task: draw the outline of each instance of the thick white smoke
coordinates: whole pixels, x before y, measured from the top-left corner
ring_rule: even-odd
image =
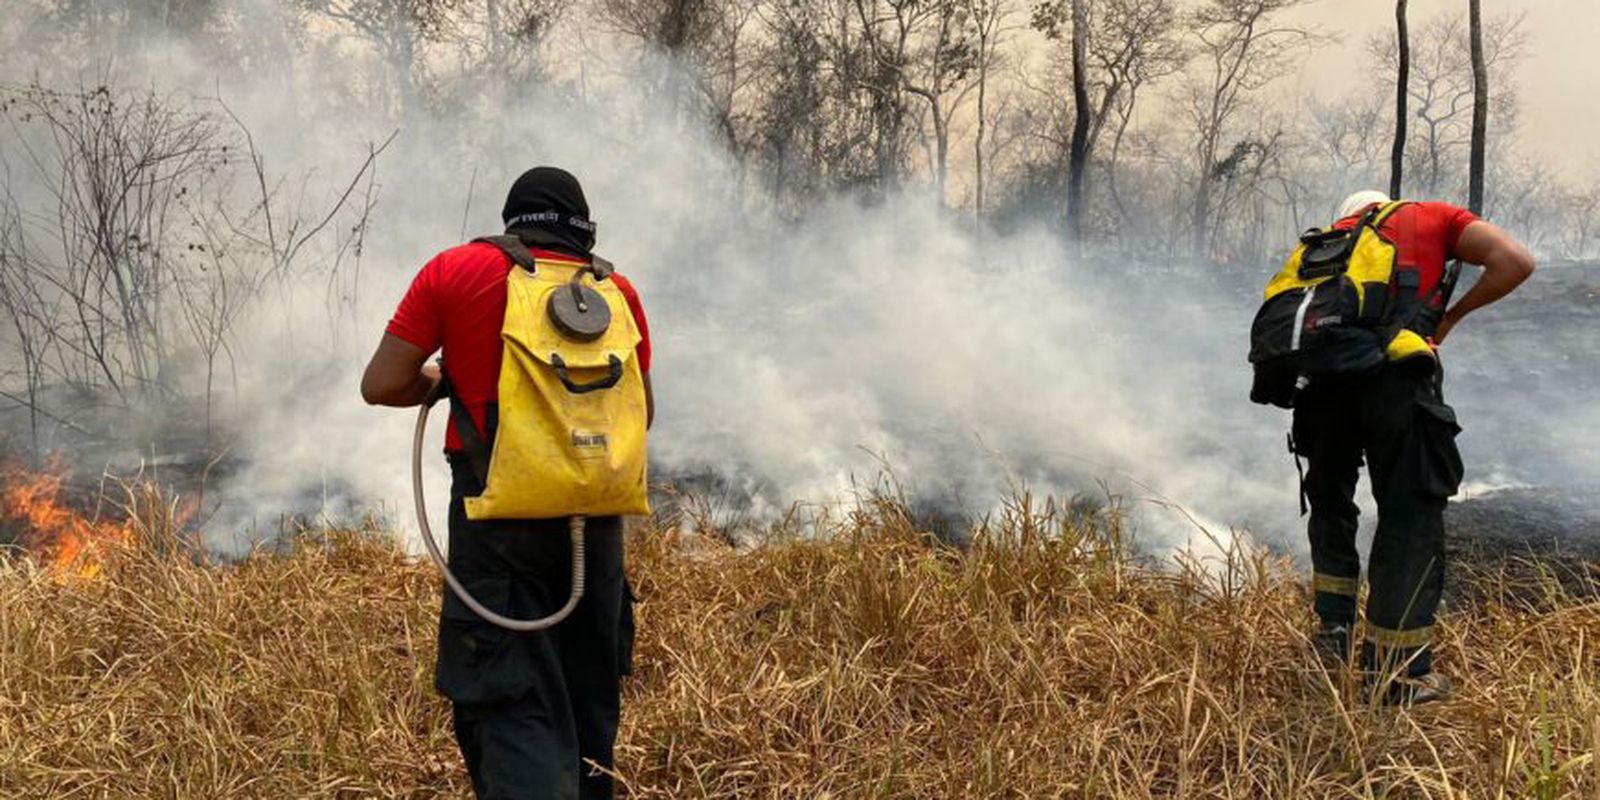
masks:
[[[716,149],[679,128],[663,126],[626,139],[607,136],[611,119],[534,106],[525,114],[560,123],[530,126],[518,145],[475,164],[440,163],[400,177],[388,166],[366,271],[375,276],[360,314],[369,338],[338,354],[342,370],[272,365],[282,351],[269,337],[247,359],[268,382],[255,392],[257,443],[229,494],[253,510],[292,507],[331,482],[337,495],[407,511],[406,463],[412,414],[364,407],[354,391],[357,369],[410,276],[434,251],[458,242],[464,184],[476,168],[482,185],[469,216],[469,232],[493,232],[504,187],[527,164],[562,164],[581,176],[602,231],[600,249],[640,286],[653,329],[658,419],[652,446],[655,463],[673,472],[715,471],[779,504],[847,501],[853,480],[869,479],[887,464],[915,495],[973,514],[987,513],[1011,485],[1052,492],[1094,491],[1102,478],[1131,501],[1161,495],[1218,524],[1285,523],[1293,509],[1292,468],[1280,445],[1282,416],[1244,403],[1248,379],[1239,348],[1248,302],[1175,271],[1071,257],[1047,229],[977,241],[954,215],[910,194],[867,209],[848,198],[825,203],[792,224],[744,207],[730,184],[732,171]],[[1181,514],[1142,515],[1164,546],[1196,533]],[[283,397],[281,375],[306,374],[291,397]]]

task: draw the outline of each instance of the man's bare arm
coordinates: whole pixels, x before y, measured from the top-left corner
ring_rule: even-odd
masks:
[[[428,353],[408,342],[391,334],[385,334],[365,370],[361,383],[361,395],[368,404],[400,407],[413,406],[423,403],[440,381],[442,375],[437,365],[427,364]]]
[[[1435,340],[1442,342],[1453,327],[1469,314],[1506,296],[1530,276],[1535,268],[1534,260],[1525,247],[1500,228],[1488,222],[1479,221],[1469,224],[1462,233],[1454,252],[1461,260],[1482,266],[1485,272],[1466,294],[1446,311],[1435,335]]]

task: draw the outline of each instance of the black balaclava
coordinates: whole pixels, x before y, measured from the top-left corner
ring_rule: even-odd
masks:
[[[595,224],[589,220],[589,210],[581,185],[571,173],[559,168],[542,166],[530,169],[517,178],[508,193],[502,213],[507,233],[516,234],[526,245],[561,251],[584,257],[589,256],[595,240]]]

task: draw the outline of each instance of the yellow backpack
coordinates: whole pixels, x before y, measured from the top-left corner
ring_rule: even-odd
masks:
[[[1259,403],[1291,408],[1295,395],[1317,375],[1357,375],[1380,368],[1384,363],[1424,359],[1431,365],[1436,355],[1424,336],[1416,330],[1420,312],[1430,301],[1418,296],[1420,276],[1416,270],[1398,269],[1398,248],[1381,233],[1380,225],[1407,202],[1395,201],[1370,208],[1353,228],[1312,229],[1301,236],[1299,245],[1265,286],[1264,301],[1252,323],[1250,359],[1256,373],[1250,399]],[[1436,291],[1447,291],[1444,279]]]
[[[537,260],[515,236],[481,238],[507,252],[514,264],[507,277],[507,304],[502,332],[503,352],[498,385],[497,423],[483,469],[486,488],[481,495],[464,500],[468,519],[519,519],[648,514],[646,425],[647,407],[642,374],[635,350],[642,337],[621,291],[610,279],[611,265],[598,257],[589,265]],[[454,416],[468,454],[483,462],[483,443],[465,410]]]

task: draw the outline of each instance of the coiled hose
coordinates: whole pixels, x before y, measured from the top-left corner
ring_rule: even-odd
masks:
[[[492,611],[475,599],[452,573],[431,531],[428,520],[422,478],[422,454],[425,430],[432,403],[425,403],[420,406],[413,442],[412,467],[413,490],[417,517],[424,545],[441,571],[449,588],[472,611],[486,621],[511,631],[526,632],[545,630],[559,623],[571,614],[581,599],[584,589],[584,535],[586,518],[582,516],[569,517],[572,557],[571,592],[564,606],[546,617],[530,620],[510,618]]]

